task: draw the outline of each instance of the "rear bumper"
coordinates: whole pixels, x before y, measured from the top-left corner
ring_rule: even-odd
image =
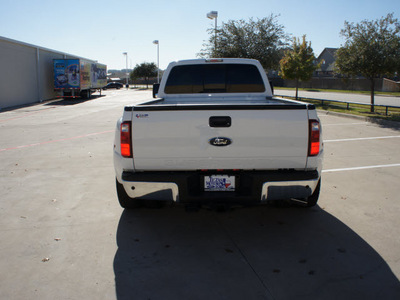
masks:
[[[236,172],[232,171],[182,172],[122,172],[121,181],[128,195],[133,198],[143,197],[150,199],[154,196],[163,197],[154,200],[160,200],[173,201],[181,203],[203,203],[218,202],[241,203],[259,203],[274,200],[278,200],[294,198],[300,199],[309,197],[314,191],[319,181],[320,175],[317,171],[240,171]],[[204,176],[216,174],[222,174],[236,177],[236,190],[233,192],[212,192],[204,191]]]

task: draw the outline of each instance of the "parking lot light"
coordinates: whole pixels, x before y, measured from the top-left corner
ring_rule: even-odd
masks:
[[[127,89],[129,87],[128,80],[129,73],[128,70],[128,54],[127,52],[123,52],[123,55],[127,56],[126,57],[126,85]]]
[[[154,39],[153,44],[156,44],[157,46],[157,83],[159,83],[159,40],[155,40]]]
[[[207,18],[211,19],[215,19],[215,48],[214,50],[216,54],[217,46],[217,25],[218,11],[212,11],[208,13],[207,14]]]

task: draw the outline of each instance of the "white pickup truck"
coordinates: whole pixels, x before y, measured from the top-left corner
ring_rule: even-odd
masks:
[[[249,59],[203,59],[178,61],[170,63],[156,89],[157,99],[137,105],[125,107],[123,115],[117,123],[114,146],[114,161],[118,199],[122,208],[135,208],[143,203],[143,199],[162,194],[162,200],[188,204],[257,204],[269,201],[290,199],[310,208],[317,203],[320,191],[323,150],[321,126],[315,107],[310,104],[273,97],[270,84],[264,70],[258,61]]]

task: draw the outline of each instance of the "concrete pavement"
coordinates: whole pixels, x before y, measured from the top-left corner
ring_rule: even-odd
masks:
[[[0,269],[0,299],[282,299],[400,299],[400,218],[399,186],[400,178],[400,131],[361,121],[320,113],[325,143],[325,158],[322,188],[319,205],[311,209],[292,207],[261,207],[239,208],[223,213],[203,209],[196,213],[189,213],[179,206],[169,206],[159,209],[122,210],[116,198],[112,153],[115,124],[125,105],[141,102],[151,97],[151,91],[104,91],[104,96],[85,101],[56,101],[0,113]]]

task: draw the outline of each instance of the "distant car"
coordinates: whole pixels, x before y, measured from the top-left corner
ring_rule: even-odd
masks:
[[[112,82],[108,83],[105,87],[104,85],[103,90],[114,88],[118,89],[123,88],[123,84],[122,84],[118,82]]]

